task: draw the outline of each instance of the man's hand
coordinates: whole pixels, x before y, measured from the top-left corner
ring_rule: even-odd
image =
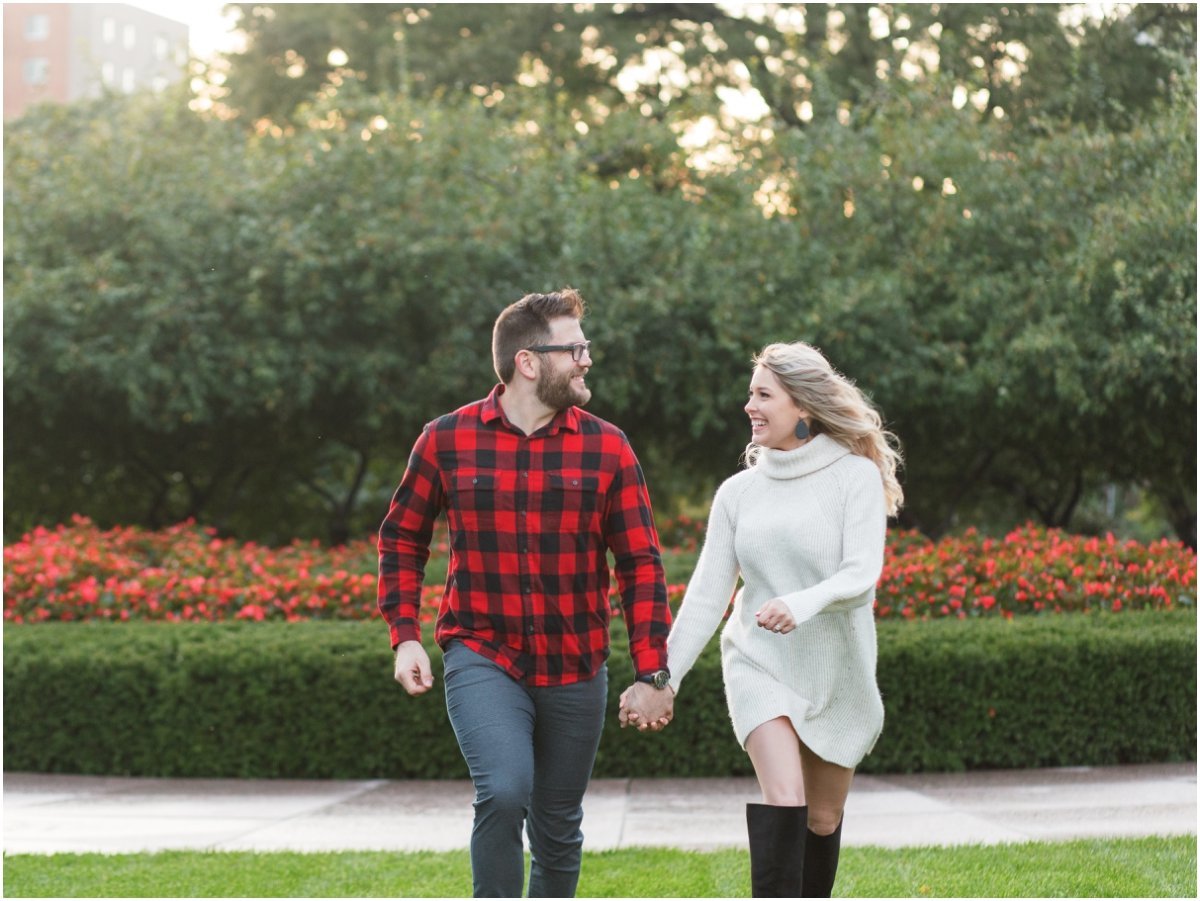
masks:
[[[788,634],[796,628],[795,620],[790,610],[784,602],[778,599],[772,599],[755,613],[758,626],[773,632],[781,634]]]
[[[657,689],[647,683],[635,682],[620,697],[619,720],[622,728],[634,725],[640,732],[651,731],[661,731],[673,718],[674,690],[669,686],[662,689]]]
[[[396,649],[394,677],[410,695],[415,696],[425,693],[433,686],[433,679],[429,657],[420,641],[412,640],[400,643]]]

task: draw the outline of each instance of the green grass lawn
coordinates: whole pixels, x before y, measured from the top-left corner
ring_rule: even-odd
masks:
[[[168,852],[136,855],[64,854],[50,856],[16,855],[4,857],[4,894],[9,897],[458,897],[471,895],[468,853],[459,851],[442,853],[265,853]],[[1094,840],[1013,845],[899,849],[845,848],[834,895],[844,897],[1196,897],[1197,884],[1196,836],[1165,838]],[[651,849],[586,852],[578,895],[588,897],[748,897],[748,854],[734,850],[706,853]]]

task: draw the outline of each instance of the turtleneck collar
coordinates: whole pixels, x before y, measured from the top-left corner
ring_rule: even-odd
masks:
[[[767,477],[777,479],[792,479],[810,474],[826,467],[852,452],[850,450],[825,434],[818,434],[801,447],[791,450],[781,450],[764,447],[755,466]]]

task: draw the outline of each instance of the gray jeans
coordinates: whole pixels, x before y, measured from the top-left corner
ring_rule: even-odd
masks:
[[[607,667],[590,680],[556,687],[534,687],[521,684],[496,665],[455,640],[444,652],[444,680],[448,713],[475,788],[474,821],[470,845],[475,897],[521,897],[524,878],[522,827],[527,829],[531,854],[529,897],[574,897],[582,855],[582,803],[603,728],[607,696]]]

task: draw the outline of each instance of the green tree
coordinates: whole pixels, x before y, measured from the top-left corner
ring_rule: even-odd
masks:
[[[233,128],[193,117],[178,96],[173,102],[128,104],[106,100],[87,109],[47,107],[6,129],[5,363],[10,499],[5,519],[14,508],[32,519],[60,519],[72,512],[107,511],[106,518],[158,524],[211,509],[223,486],[242,482],[259,467],[282,465],[287,446],[272,429],[303,387],[285,346],[262,335],[263,320],[241,301],[240,271],[262,233],[242,139]]]
[[[535,82],[484,96],[381,94],[337,71],[307,104],[303,125],[253,130],[186,110],[186,96],[117,98],[70,108],[45,108],[10,125],[5,134],[5,409],[9,426],[7,531],[84,512],[104,522],[164,523],[190,515],[264,541],[316,534],[335,540],[374,529],[424,421],[484,394],[493,381],[487,336],[497,310],[523,293],[575,284],[593,303],[586,327],[597,348],[594,409],[626,429],[645,464],[657,504],[707,498],[715,482],[733,471],[747,433],[741,409],[751,354],[768,341],[806,339],[819,346],[879,404],[907,447],[905,523],[935,534],[980,517],[999,527],[1035,515],[1050,524],[1070,524],[1082,496],[1107,483],[1136,484],[1153,493],[1183,538],[1195,510],[1195,67],[1125,129],[1075,123],[1038,136],[946,102],[952,77],[903,84],[781,133],[716,131],[708,146],[681,140],[679,123],[625,105],[585,121],[573,99]],[[814,106],[838,108],[838,84],[814,81]]]
[[[880,403],[907,446],[905,522],[936,535],[982,504],[1002,521],[1033,514],[1048,525],[1068,525],[1084,493],[1114,479],[1152,483],[1183,539],[1194,541],[1187,524],[1194,515],[1195,348],[1195,263],[1194,95],[1184,84],[1172,101],[1125,135],[1078,126],[1047,137],[1014,142],[1012,134],[966,113],[947,113],[934,90],[913,89],[861,112],[867,125],[816,124],[803,135],[776,141],[777,167],[793,190],[788,212],[798,232],[828,255],[828,266],[814,272],[807,320],[801,332],[819,344]]]
[[[980,99],[980,115],[1001,114],[1014,125],[1044,132],[1061,119],[1127,130],[1136,115],[1169,92],[1176,56],[1195,57],[1195,8],[1188,4],[1135,4],[1094,19],[1082,4],[734,4],[624,4],[234,4],[248,40],[245,51],[230,55],[229,103],[253,119],[291,120],[336,71],[352,71],[370,93],[402,92],[414,96],[437,96],[446,91],[503,91],[517,84],[541,84],[550,95],[564,94],[582,112],[626,106],[653,117],[693,115],[697,103],[708,107],[717,88],[753,88],[766,104],[777,127],[803,129],[813,117],[834,116],[840,106],[855,106],[898,82],[943,74],[948,95],[957,86]],[[824,98],[813,94],[819,81],[828,86]]]

